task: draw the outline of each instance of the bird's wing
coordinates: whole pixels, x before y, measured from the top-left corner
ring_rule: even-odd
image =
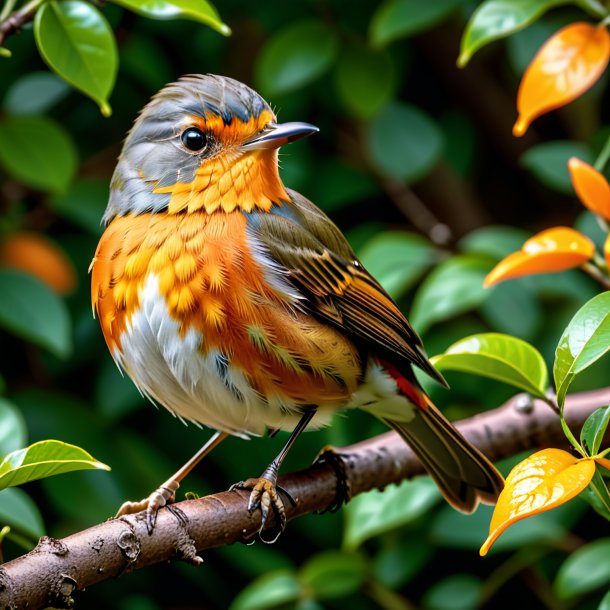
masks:
[[[288,191],[293,202],[274,207],[273,211],[248,214],[249,229],[256,240],[264,245],[275,262],[285,269],[291,280],[307,297],[305,307],[314,315],[331,323],[366,345],[367,349],[392,362],[400,369],[410,372],[410,365],[415,364],[442,384],[447,385],[442,376],[429,362],[421,340],[392,299],[356,258],[345,237],[326,215],[313,204],[297,193]]]

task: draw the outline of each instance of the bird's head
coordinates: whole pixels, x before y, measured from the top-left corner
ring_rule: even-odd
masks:
[[[103,220],[107,223],[116,216],[163,211],[171,213],[203,211],[209,213],[219,210],[229,212],[238,209],[249,211],[256,209],[268,210],[272,205],[286,201],[288,197],[278,173],[277,149],[284,144],[318,131],[316,127],[305,123],[276,124],[276,117],[269,105],[252,89],[234,79],[213,75],[188,75],[163,88],[144,108],[127,137],[111,182],[109,203]]]

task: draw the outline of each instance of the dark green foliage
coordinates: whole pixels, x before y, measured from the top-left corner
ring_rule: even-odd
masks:
[[[185,73],[212,72],[236,77],[261,90],[282,120],[306,120],[319,126],[322,133],[281,152],[284,182],[319,204],[347,234],[358,255],[409,315],[432,356],[473,333],[505,332],[536,345],[550,369],[557,343],[576,310],[598,294],[596,283],[576,272],[526,278],[483,290],[484,275],[536,230],[572,222],[581,212],[566,178],[565,159],[576,151],[585,161],[594,158],[603,145],[598,117],[608,122],[608,93],[599,85],[573,107],[541,120],[527,145],[511,137],[517,81],[536,48],[558,25],[584,16],[567,1],[487,0],[497,19],[476,21],[464,39],[461,63],[489,41],[522,31],[479,52],[463,73],[455,67],[467,18],[480,3],[457,0],[416,0],[297,2],[232,0],[212,6],[202,0],[117,0],[102,6],[78,0],[50,0],[39,10],[34,23],[2,43],[13,57],[0,59],[0,189],[0,266],[2,239],[22,229],[52,236],[77,269],[78,284],[70,295],[61,298],[36,279],[19,271],[0,269],[0,451],[3,455],[34,442],[52,437],[84,448],[113,471],[72,473],[0,492],[0,524],[12,527],[2,544],[5,559],[29,549],[43,533],[61,537],[109,517],[124,500],[144,497],[198,449],[209,434],[153,408],[115,368],[90,309],[87,269],[101,231],[99,224],[120,144],[138,111],[158,88]],[[161,565],[101,584],[79,595],[81,607],[156,610],[168,608],[296,609],[454,609],[537,607],[563,608],[561,599],[590,600],[594,609],[609,584],[607,539],[592,542],[607,523],[578,499],[557,510],[520,523],[503,536],[485,561],[476,552],[488,533],[490,508],[465,517],[443,504],[427,479],[359,497],[338,514],[305,517],[291,523],[277,545],[233,546],[206,553],[204,566]],[[282,434],[273,439],[227,440],[188,479],[179,492],[210,493],[260,473],[286,439]],[[421,379],[435,402],[453,419],[499,406],[513,391],[496,380],[449,371],[450,392]],[[382,425],[361,413],[336,417],[332,428],[303,436],[285,464],[286,471],[308,465],[324,444],[344,445],[385,431]],[[607,364],[588,368],[573,384],[581,389],[608,385]],[[583,433],[583,441],[594,452],[609,417],[599,410]],[[599,241],[601,234],[588,214],[578,228]],[[592,490],[588,501],[604,516],[604,504]],[[508,29],[502,10],[518,14]],[[594,11],[597,2],[573,2]],[[610,609],[608,594],[598,610]],[[45,70],[48,64],[66,81]]]

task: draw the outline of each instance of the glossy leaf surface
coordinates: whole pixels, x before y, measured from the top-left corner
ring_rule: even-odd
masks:
[[[509,35],[526,27],[535,21],[548,10],[556,6],[570,3],[570,0],[487,0],[479,5],[471,17],[462,37],[460,55],[458,59],[458,67],[465,67],[475,52],[492,41]]]
[[[557,395],[557,401],[559,405],[563,405],[568,388],[576,376],[590,366],[610,350],[610,290],[596,296],[579,309],[568,325],[558,343],[556,351],[553,372]]]
[[[593,242],[587,237],[577,231],[568,227],[556,227],[541,232],[527,240],[523,245],[521,251],[513,253],[498,263],[485,279],[484,285],[488,287],[502,281],[517,277],[540,273],[557,272],[580,266],[593,256],[595,249]]]
[[[110,0],[114,3],[136,13],[149,18],[164,20],[183,18],[199,22],[209,26],[226,36],[231,35],[231,29],[223,22],[214,6],[206,0]]]
[[[489,536],[479,551],[484,556],[501,533],[514,523],[529,516],[550,510],[570,500],[586,488],[595,473],[595,462],[590,459],[579,459],[560,449],[545,449],[530,456],[516,466],[506,478],[505,487],[500,495],[491,520]]]
[[[483,333],[465,338],[453,344],[442,354],[432,358],[431,362],[441,371],[452,370],[475,374],[501,381],[537,396],[544,396],[547,388],[548,374],[545,362],[538,350],[525,341],[512,336],[495,333]]]
[[[569,160],[568,165],[573,186],[576,193],[583,204],[590,210],[608,220],[610,220],[610,185],[603,174],[587,163],[575,157]]]
[[[104,15],[92,4],[78,0],[53,0],[43,4],[36,13],[34,24],[34,33],[39,52],[49,67],[70,84],[90,97],[98,104],[103,115],[108,116],[111,112],[108,98],[113,88],[118,68],[118,52],[113,32]]]
[[[55,440],[46,440],[35,443],[24,449],[17,450],[5,456],[0,465],[0,489],[20,485],[31,481],[77,470],[93,469],[110,470],[108,466],[97,461],[88,453],[79,447]]]
[[[605,27],[597,27],[588,23],[578,22],[566,26],[550,38],[541,48],[528,67],[520,84],[517,100],[518,119],[513,128],[513,135],[518,136],[523,135],[533,120],[544,113],[568,104],[590,88],[598,79],[605,69],[610,58],[610,35]]]
[[[610,420],[610,406],[606,406],[599,408],[589,415],[582,428],[580,436],[581,443],[587,447],[591,456],[598,453]]]

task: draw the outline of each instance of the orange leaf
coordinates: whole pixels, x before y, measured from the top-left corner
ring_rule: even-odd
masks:
[[[565,27],[552,36],[540,49],[526,70],[520,84],[517,99],[517,108],[519,116],[513,128],[513,135],[522,136],[535,118],[554,109],[565,105],[577,98],[594,84],[604,71],[610,58],[610,35],[604,26],[599,27],[586,23],[574,23]]]
[[[594,458],[596,462],[605,468],[605,469],[610,470],[610,459],[598,457],[599,458]]]
[[[75,289],[77,281],[76,273],[71,262],[58,246],[41,234],[30,232],[19,232],[9,235],[0,245],[0,266],[22,270],[35,276],[60,295],[69,294]]]
[[[572,183],[576,193],[583,204],[590,210],[608,220],[610,220],[610,186],[604,176],[593,167],[585,162],[575,157],[571,157],[568,162],[568,166],[570,173]]]
[[[505,486],[499,497],[491,520],[489,536],[479,551],[481,556],[485,555],[495,541],[509,526],[522,519],[554,508],[570,500],[587,487],[595,472],[595,461],[591,458],[577,458],[565,451],[551,448],[540,451],[530,456],[513,468],[505,482]]]
[[[526,275],[541,273],[561,271],[580,266],[594,255],[595,247],[593,242],[587,237],[575,230],[568,227],[555,227],[541,232],[526,241],[522,247],[521,251],[511,254],[498,263],[485,279],[484,286],[488,287],[505,280]]]

